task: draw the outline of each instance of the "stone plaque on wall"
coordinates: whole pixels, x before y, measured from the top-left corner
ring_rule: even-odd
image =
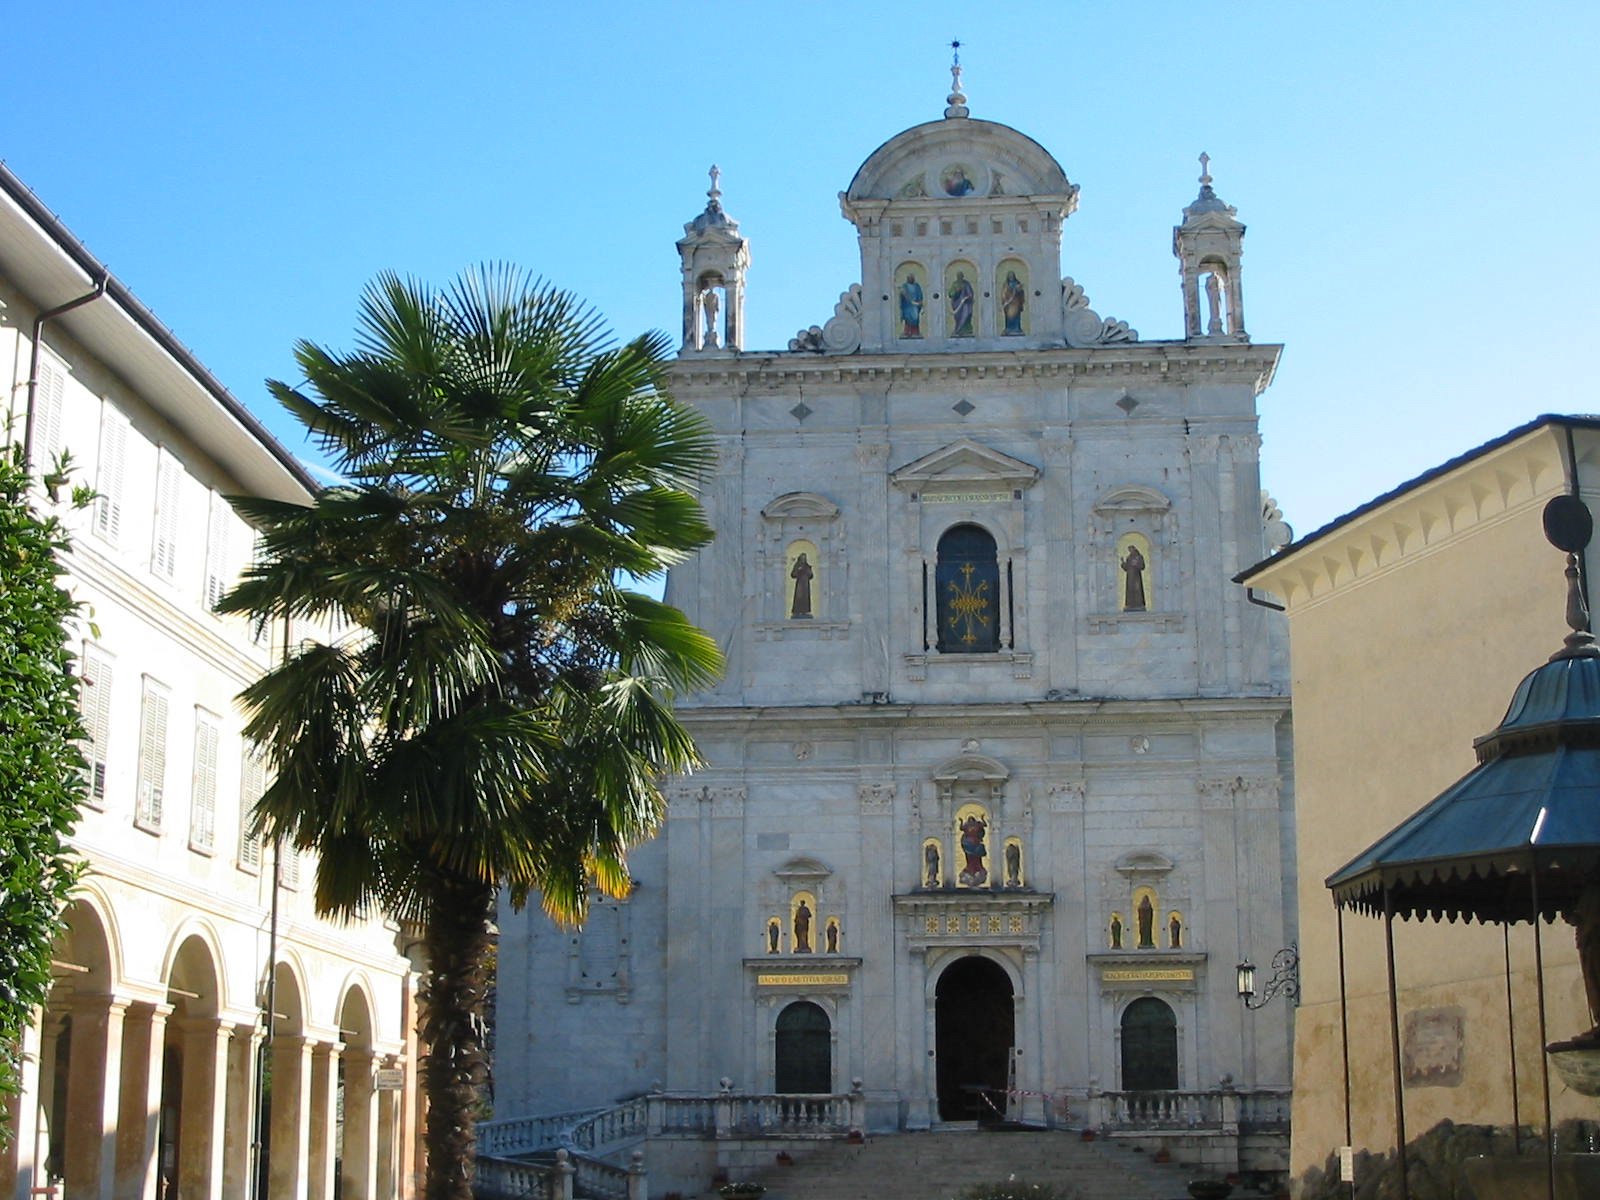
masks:
[[[1405,1015],[1402,1042],[1402,1067],[1404,1084],[1408,1087],[1458,1087],[1462,1081],[1464,1053],[1464,1010],[1458,1006],[1415,1009]]]

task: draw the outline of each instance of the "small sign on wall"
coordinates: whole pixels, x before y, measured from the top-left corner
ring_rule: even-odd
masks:
[[[1337,1150],[1339,1165],[1339,1182],[1353,1183],[1355,1179],[1353,1151],[1353,1146],[1339,1146]]]
[[[379,1091],[398,1091],[404,1088],[405,1073],[403,1068],[381,1068],[376,1071],[375,1078],[375,1088]]]
[[[1406,1014],[1402,1042],[1402,1064],[1404,1084],[1408,1087],[1458,1087],[1462,1082],[1465,1035],[1464,1010],[1458,1006],[1416,1009]]]

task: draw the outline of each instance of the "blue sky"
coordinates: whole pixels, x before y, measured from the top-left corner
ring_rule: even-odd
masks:
[[[725,203],[752,242],[747,347],[780,349],[799,327],[822,322],[858,272],[855,242],[835,199],[864,157],[894,132],[943,113],[951,37],[960,36],[972,115],[1011,124],[1045,144],[1081,188],[1080,211],[1065,224],[1063,263],[1102,314],[1127,320],[1148,339],[1179,336],[1182,317],[1170,228],[1196,191],[1197,153],[1209,151],[1217,190],[1247,224],[1244,307],[1254,339],[1287,345],[1276,383],[1261,401],[1264,481],[1301,534],[1405,479],[1540,412],[1600,410],[1588,362],[1600,323],[1596,296],[1600,5],[1139,3],[1097,4],[365,4],[85,3],[62,0],[13,23],[0,157],[294,450],[311,452],[264,393],[263,377],[292,377],[295,338],[348,346],[361,286],[384,268],[444,281],[470,262],[509,259],[582,294],[624,334],[678,325],[677,236],[703,205],[707,166],[721,165]]]

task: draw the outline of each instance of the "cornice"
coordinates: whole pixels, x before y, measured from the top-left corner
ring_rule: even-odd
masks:
[[[1277,344],[1205,344],[1176,341],[1119,344],[1107,347],[968,352],[945,354],[859,354],[848,356],[823,356],[805,352],[733,353],[719,358],[681,358],[672,365],[673,382],[680,391],[692,388],[775,388],[791,385],[909,383],[918,384],[1019,380],[1038,382],[1156,380],[1177,382],[1231,375],[1252,383],[1257,394],[1270,385],[1283,347]]]
[[[1567,479],[1565,430],[1554,425],[1537,428],[1526,435],[1424,480],[1298,547],[1292,547],[1239,577],[1256,591],[1272,593],[1293,611],[1314,605],[1466,537],[1519,516],[1565,488]]]
[[[868,724],[911,725],[929,729],[959,728],[977,723],[987,727],[1122,728],[1136,723],[1142,731],[1169,728],[1189,729],[1217,719],[1276,719],[1290,712],[1291,698],[1286,694],[1245,697],[1196,697],[1140,699],[1102,699],[934,704],[930,703],[807,705],[701,705],[680,701],[676,710],[681,720],[704,735],[754,727],[770,732],[776,727],[802,725],[817,729]]]

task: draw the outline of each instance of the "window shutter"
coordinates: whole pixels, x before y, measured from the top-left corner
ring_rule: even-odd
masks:
[[[161,827],[166,769],[167,724],[168,699],[161,687],[147,678],[144,688],[141,713],[140,744],[136,790],[135,823],[142,827],[158,832]]]
[[[33,450],[32,468],[35,474],[42,474],[53,468],[56,457],[62,448],[62,433],[65,381],[65,374],[62,368],[41,354],[39,384],[35,400]]]
[[[191,803],[190,846],[209,853],[215,847],[215,809],[217,778],[218,730],[213,717],[197,709],[196,718]]]
[[[287,889],[298,889],[300,882],[300,857],[293,846],[285,842],[281,844],[279,863],[279,882]]]
[[[126,417],[107,401],[103,403],[100,436],[99,459],[95,486],[98,496],[94,519],[94,532],[113,544],[119,537],[127,438],[129,425]]]
[[[81,671],[81,705],[87,737],[82,745],[89,803],[98,808],[104,806],[107,780],[107,754],[111,722],[111,702],[113,673],[110,659],[93,646],[85,645]]]
[[[182,467],[169,451],[163,448],[159,453],[151,563],[152,573],[171,581],[175,576],[180,515],[179,510],[179,496]]]
[[[239,863],[241,867],[254,871],[260,871],[262,852],[261,839],[249,832],[255,806],[266,788],[266,770],[264,756],[258,744],[247,739],[244,746],[240,792],[240,828]]]
[[[207,559],[204,604],[212,610],[232,584],[229,541],[233,516],[230,507],[220,494],[212,491],[210,499],[210,512],[207,545]]]

